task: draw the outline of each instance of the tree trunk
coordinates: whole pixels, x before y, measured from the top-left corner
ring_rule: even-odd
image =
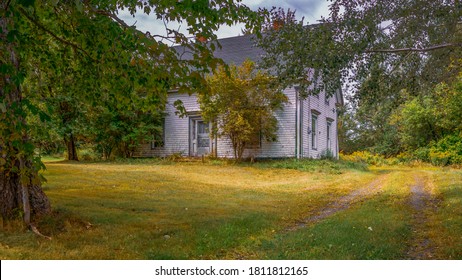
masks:
[[[32,179],[27,180],[26,184],[22,185],[19,174],[11,173],[5,170],[0,173],[0,211],[1,215],[4,220],[19,218],[22,212],[24,218],[28,218],[28,222],[30,223],[30,217],[34,217],[50,213],[51,209],[50,203],[47,197],[43,191],[39,183],[34,184]],[[24,210],[25,202],[26,200],[29,209]]]
[[[41,188],[38,173],[32,162],[33,152],[27,133],[27,128],[22,105],[22,96],[18,79],[21,72],[16,40],[9,38],[9,29],[14,26],[13,18],[15,14],[10,11],[9,1],[2,1],[0,5],[0,62],[7,67],[5,71],[0,72],[0,124],[0,178],[0,214],[4,220],[19,217],[23,214],[24,221],[27,225],[32,227],[31,220],[34,216],[49,213],[51,209],[49,201]]]
[[[76,149],[75,140],[75,139],[72,133],[69,134],[71,135],[67,137],[66,136],[64,140],[67,148],[68,158],[68,160],[72,160],[77,161],[79,160],[78,157]]]
[[[234,153],[234,157],[236,162],[240,162],[242,159],[243,152],[245,147],[245,143],[242,142],[239,138],[239,136],[233,135],[229,135],[230,138],[232,143]]]

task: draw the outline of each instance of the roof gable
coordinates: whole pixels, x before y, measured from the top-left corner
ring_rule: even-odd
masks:
[[[254,40],[255,36],[253,35],[245,35],[241,36],[219,39],[218,41],[222,48],[217,47],[214,52],[214,56],[223,60],[228,65],[232,64],[236,65],[240,65],[247,59],[258,63],[264,54],[264,52],[261,48],[257,47]],[[183,59],[192,59],[192,55],[188,52],[184,52],[184,46],[177,46],[173,48],[181,55]]]

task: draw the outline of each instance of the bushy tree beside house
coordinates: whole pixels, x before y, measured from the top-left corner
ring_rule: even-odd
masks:
[[[241,160],[245,149],[249,147],[262,139],[269,141],[277,141],[277,120],[274,114],[276,110],[281,109],[287,98],[277,86],[273,77],[267,73],[257,70],[254,62],[247,60],[241,66],[230,65],[229,69],[224,67],[219,67],[212,75],[207,78],[207,90],[199,92],[198,99],[204,120],[213,123],[211,133],[213,137],[228,137],[232,144],[234,152],[234,156],[237,161]]]

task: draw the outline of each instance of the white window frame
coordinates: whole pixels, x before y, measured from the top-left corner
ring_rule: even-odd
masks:
[[[326,144],[326,148],[331,151],[332,151],[332,125],[333,123],[330,119],[326,120],[326,139],[327,143]]]
[[[318,135],[318,115],[314,114],[312,114],[311,117],[311,149],[313,150],[317,150],[318,138],[317,133]]]

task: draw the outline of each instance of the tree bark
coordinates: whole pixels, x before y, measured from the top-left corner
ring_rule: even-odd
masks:
[[[9,10],[9,2],[5,1],[0,4],[0,63],[11,67],[0,73],[0,124],[0,160],[0,214],[4,220],[17,218],[22,216],[27,226],[34,228],[30,221],[36,216],[49,213],[51,209],[49,201],[42,189],[37,171],[32,162],[33,153],[27,147],[30,142],[27,133],[26,121],[22,112],[17,113],[22,107],[22,95],[18,82],[13,78],[21,72],[16,40],[9,38],[9,30],[14,24],[13,14]]]
[[[74,135],[71,132],[70,135],[64,139],[67,148],[68,156],[68,160],[70,160],[79,161],[76,148]]]
[[[32,179],[27,180],[27,183],[22,186],[19,174],[12,173],[5,170],[0,173],[0,213],[3,219],[6,220],[14,219],[23,216],[26,224],[30,223],[32,218],[47,214],[51,212],[51,207],[48,198],[43,191],[39,183],[34,184]],[[29,208],[24,209],[24,205]]]

